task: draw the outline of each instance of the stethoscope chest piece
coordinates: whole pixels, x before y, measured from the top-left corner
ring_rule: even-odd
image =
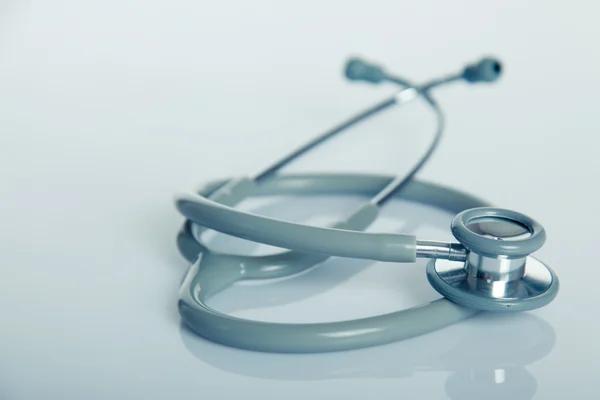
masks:
[[[559,283],[553,271],[540,261],[530,255],[541,247],[545,241],[545,231],[541,225],[527,216],[513,211],[496,208],[481,207],[464,211],[456,216],[452,223],[452,233],[468,252],[466,261],[453,261],[441,259],[431,260],[427,267],[427,277],[433,288],[445,297],[460,305],[485,311],[524,311],[539,308],[551,302],[557,294]]]

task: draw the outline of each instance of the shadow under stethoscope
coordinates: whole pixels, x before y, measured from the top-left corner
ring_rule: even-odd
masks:
[[[450,372],[444,386],[451,399],[531,399],[537,389],[536,379],[525,367],[545,357],[554,348],[555,334],[551,325],[536,316],[526,313],[507,315],[481,313],[466,321],[439,331],[405,341],[382,346],[345,352],[294,355],[262,353],[230,348],[203,339],[182,324],[180,329],[182,341],[187,349],[200,360],[218,369],[244,376],[275,380],[314,380],[343,379],[354,380],[364,378],[401,379],[415,374],[436,371]],[[231,313],[239,310],[283,305],[306,299],[331,289],[372,265],[370,261],[332,259],[293,278],[284,278],[291,281],[306,280],[306,284],[281,287],[285,283],[237,286],[235,297],[225,294],[218,309],[223,312]],[[429,207],[401,202],[386,207],[387,212],[397,215],[418,215],[418,224],[409,220],[400,231],[414,233],[424,225],[440,226],[447,230],[452,216]],[[293,207],[289,200],[276,202],[252,211],[289,220],[306,222],[306,217],[315,214],[310,210],[330,211],[321,199],[303,199],[304,207]],[[231,248],[233,243],[238,252],[255,253],[256,244],[220,235],[209,241],[214,249]],[[423,269],[418,268],[405,268],[401,290],[413,290],[416,297],[423,301],[422,286],[409,284],[424,275]],[[338,201],[333,214],[340,212],[340,199],[333,199]],[[347,207],[353,207],[352,201],[345,197]],[[234,302],[233,297],[242,299]],[[375,230],[382,227],[374,225]]]

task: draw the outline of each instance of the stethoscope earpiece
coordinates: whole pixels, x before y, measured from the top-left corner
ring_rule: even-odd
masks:
[[[378,83],[386,79],[386,74],[380,66],[373,64],[359,58],[352,58],[347,61],[344,72],[345,71],[346,78],[352,81],[364,81],[372,83]]]
[[[486,57],[475,63],[467,65],[461,72],[438,80],[433,81],[421,87],[422,90],[427,90],[445,83],[462,79],[470,83],[475,83],[484,82],[488,83],[496,81],[501,76],[503,68],[501,63],[497,58]],[[374,84],[387,81],[406,86],[412,86],[408,81],[393,75],[389,74],[380,66],[357,57],[353,57],[348,60],[345,66],[344,74],[347,79],[353,81],[362,81]]]
[[[543,245],[546,238],[545,231],[539,223],[523,214],[510,210],[488,207],[481,207],[460,212],[452,221],[451,228],[453,235],[467,250],[466,261],[436,260],[430,261],[427,268],[427,275],[431,284],[439,293],[458,304],[472,308],[488,311],[524,311],[541,307],[549,303],[556,296],[559,284],[557,278],[550,268],[530,255]]]
[[[501,62],[494,58],[484,58],[477,63],[466,66],[461,76],[467,81],[472,83],[479,82],[491,82],[495,81],[500,77],[503,68]]]

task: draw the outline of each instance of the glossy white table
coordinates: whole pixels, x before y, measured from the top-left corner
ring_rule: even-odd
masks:
[[[0,399],[237,398],[516,399],[597,399],[600,395],[597,360],[600,356],[596,265],[599,158],[597,94],[600,89],[597,6],[589,1],[552,4],[545,2],[441,2],[302,2],[292,5],[276,2],[110,1],[7,1],[0,6]],[[544,309],[512,316],[480,315],[453,327],[400,343],[352,352],[314,355],[277,355],[241,351],[206,342],[181,326],[176,307],[178,285],[188,265],[178,254],[173,240],[181,222],[172,205],[173,194],[210,179],[253,172],[348,115],[394,91],[390,86],[372,87],[344,82],[340,73],[345,57],[359,53],[417,81],[450,71],[485,54],[496,54],[505,62],[505,77],[493,87],[458,85],[436,94],[448,117],[446,135],[438,152],[419,177],[470,191],[498,205],[528,213],[546,226],[549,241],[537,255],[555,269],[563,284],[556,300]],[[271,321],[324,321],[373,315],[415,305],[439,297],[427,284],[422,263],[412,266],[334,259],[305,274],[285,281],[239,285],[214,299],[213,307],[236,315]],[[295,165],[293,171],[344,170],[393,173],[407,169],[430,139],[430,122],[418,108],[409,107],[353,132]],[[391,203],[373,230],[410,231],[432,239],[452,239],[447,228],[452,216],[409,203]],[[248,209],[298,221],[323,224],[351,207],[358,200],[313,198],[289,203],[247,204]],[[215,236],[218,248],[248,251],[248,243]]]

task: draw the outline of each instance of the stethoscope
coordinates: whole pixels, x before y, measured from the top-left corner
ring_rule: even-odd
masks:
[[[253,177],[226,179],[208,183],[194,194],[186,194],[176,197],[176,206],[186,220],[178,236],[178,246],[182,254],[192,263],[182,282],[179,294],[178,309],[185,324],[205,338],[230,346],[258,351],[299,353],[336,351],[367,347],[409,338],[448,326],[482,311],[514,312],[536,309],[551,302],[558,292],[559,282],[553,271],[531,255],[545,243],[546,234],[542,226],[532,218],[514,211],[493,207],[478,198],[450,188],[416,180],[415,176],[435,150],[443,130],[443,114],[429,91],[445,83],[461,80],[472,83],[495,81],[501,74],[501,63],[494,59],[486,58],[475,64],[469,65],[459,73],[418,85],[388,73],[382,68],[359,59],[350,59],[344,72],[348,79],[373,83],[390,82],[403,86],[399,92],[316,138]],[[298,274],[333,256],[392,262],[415,262],[417,258],[431,258],[426,269],[428,281],[444,298],[426,304],[389,314],[341,322],[300,324],[283,324],[241,319],[217,311],[205,304],[210,297],[239,281],[277,278]],[[421,97],[434,111],[437,121],[436,133],[432,144],[407,175],[398,177],[361,174],[279,174],[280,168],[359,122],[394,105],[401,105]],[[242,211],[233,207],[248,197],[303,194],[365,195],[371,198],[344,220],[328,228],[292,223]],[[456,214],[451,224],[452,233],[459,243],[448,243],[418,239],[408,234],[372,233],[363,231],[377,218],[380,207],[393,198],[400,198],[425,204]],[[203,233],[208,229],[259,243],[290,250],[278,254],[259,256],[227,254],[212,250],[205,244]]]

